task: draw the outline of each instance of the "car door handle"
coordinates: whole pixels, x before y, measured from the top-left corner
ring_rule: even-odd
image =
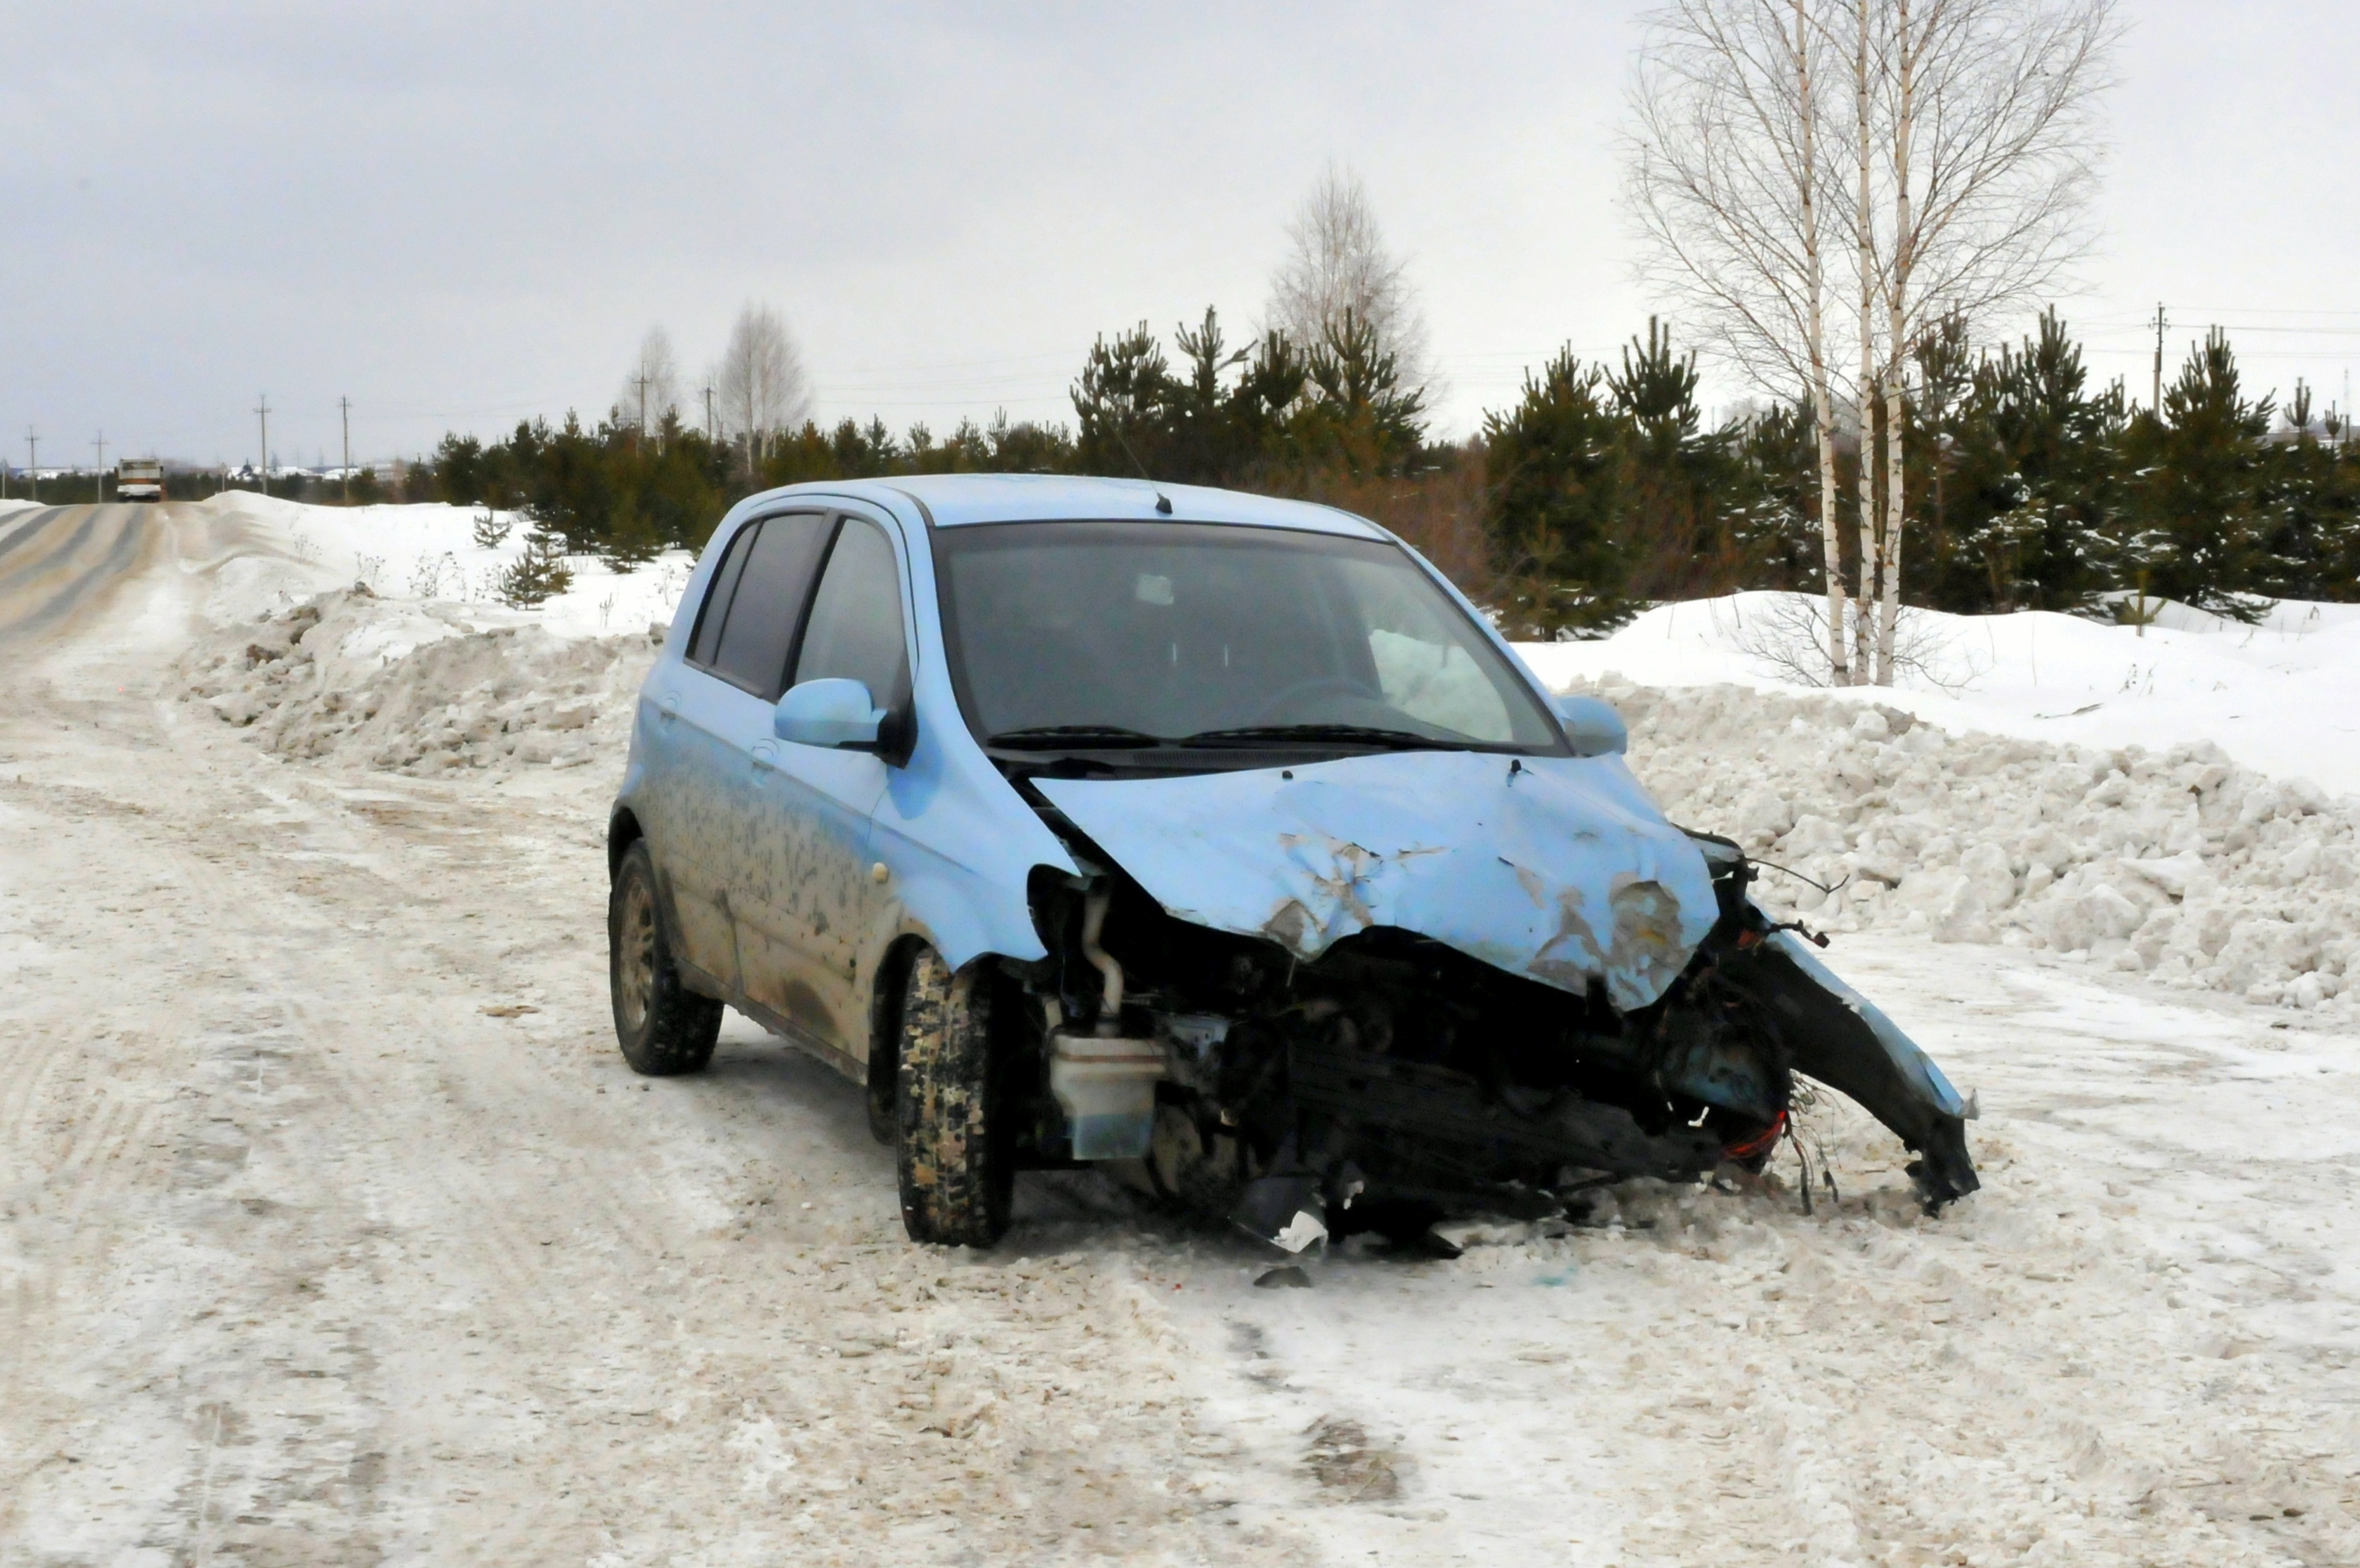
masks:
[[[756,743],[750,749],[752,766],[757,772],[772,772],[777,767],[777,749],[774,743],[765,741]]]
[[[677,718],[680,706],[680,699],[677,693],[667,693],[661,699],[659,706],[659,716],[661,720],[668,721]]]

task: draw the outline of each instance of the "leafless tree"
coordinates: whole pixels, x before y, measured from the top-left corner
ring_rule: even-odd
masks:
[[[1388,251],[1365,185],[1350,169],[1330,164],[1319,176],[1287,227],[1288,256],[1272,278],[1267,325],[1283,331],[1299,345],[1317,344],[1330,327],[1341,328],[1348,310],[1375,330],[1380,351],[1393,354],[1406,387],[1434,388],[1426,325],[1404,260]]]
[[[1820,154],[1822,110],[1819,83],[1828,39],[1808,0],[1677,0],[1648,18],[1624,140],[1628,203],[1648,245],[1648,277],[1701,324],[1707,343],[1750,378],[1785,396],[1805,395],[1811,409],[1819,466],[1829,657],[1835,684],[1850,684],[1848,615],[1838,517],[1833,357],[1825,303],[1828,214],[1835,192]]]
[[[679,376],[677,363],[669,335],[661,325],[649,328],[615,402],[620,419],[628,419],[641,433],[662,427],[666,415],[676,410],[679,404]]]
[[[2094,115],[2118,29],[2112,0],[1677,0],[1651,17],[1632,97],[1629,199],[1648,247],[1650,276],[1704,323],[1708,343],[1765,386],[1809,394],[1819,446],[1830,665],[1836,683],[1893,680],[1906,504],[1906,376],[1913,351],[1934,322],[1949,315],[1972,321],[2039,299],[2088,245],[2087,207],[2100,146]],[[1835,408],[1855,409],[1860,452],[1857,608],[1847,616],[1835,503]],[[1840,180],[1818,155],[1829,111],[1813,81],[1821,60],[1842,59],[1852,80],[1852,180]],[[1849,293],[1859,308],[1844,345],[1822,309],[1830,234],[1851,236]],[[1849,388],[1834,383],[1844,347],[1858,367]],[[1886,432],[1882,475],[1874,460],[1879,413]]]
[[[775,434],[802,423],[808,417],[812,398],[800,352],[781,316],[771,306],[749,302],[740,310],[714,380],[723,433],[741,444],[749,472],[759,465],[765,443]]]
[[[1863,203],[1862,227],[1873,233],[1878,207],[1890,212],[1889,230],[1874,248],[1887,320],[1878,378],[1887,433],[1878,582],[1877,680],[1891,682],[1906,517],[1905,374],[1914,352],[1938,321],[1952,315],[1972,323],[2042,300],[2093,239],[2088,207],[2103,147],[2097,113],[2121,30],[2113,0],[1885,0],[1878,20],[1880,121],[1886,147],[1882,201]]]

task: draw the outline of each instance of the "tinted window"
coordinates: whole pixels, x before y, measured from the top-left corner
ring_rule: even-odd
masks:
[[[749,544],[763,525],[759,521],[739,530],[730,540],[721,564],[716,568],[696,626],[687,658],[692,663],[711,666],[728,605],[746,560]]]
[[[945,528],[934,536],[945,567],[946,625],[964,704],[981,735],[1081,726],[1114,726],[1175,741],[1215,732],[1327,725],[1389,730],[1451,745],[1555,752],[1562,746],[1553,719],[1470,616],[1403,550],[1388,542],[1267,528],[1191,524],[1058,522]]]
[[[816,514],[792,514],[767,518],[746,553],[746,563],[729,604],[713,664],[716,672],[766,698],[775,698],[783,688],[783,676],[817,559],[825,539],[825,518]]]
[[[903,681],[904,648],[899,574],[891,545],[880,528],[859,518],[846,518],[828,561],[809,619],[796,669],[796,682],[823,678],[847,678],[863,681],[877,704],[887,707],[896,701]]]

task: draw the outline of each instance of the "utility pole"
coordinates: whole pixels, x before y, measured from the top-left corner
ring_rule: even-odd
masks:
[[[638,391],[638,416],[637,428],[639,441],[644,443],[647,429],[647,416],[646,395],[649,378],[643,371],[633,379]]]
[[[2165,334],[2167,323],[2164,305],[2160,301],[2157,307],[2156,324],[2156,345],[2154,353],[2151,410],[2159,422],[2162,415],[2160,391]]]
[[[104,504],[104,451],[106,444],[102,430],[97,435],[93,442],[96,453],[96,465],[94,474],[94,502]]]
[[[348,397],[340,397],[339,403],[343,419],[343,499],[347,506],[350,501],[350,486],[351,466],[349,428],[349,415],[350,404]]]
[[[267,393],[259,396],[257,412],[260,421],[261,457],[259,464],[261,493],[267,498],[268,495],[268,484],[269,451],[268,441],[268,405]]]
[[[715,389],[709,385],[701,389],[705,408],[708,442],[712,442],[716,439],[713,401]]]
[[[28,496],[38,502],[38,435],[34,428],[28,425],[27,434],[28,448]]]

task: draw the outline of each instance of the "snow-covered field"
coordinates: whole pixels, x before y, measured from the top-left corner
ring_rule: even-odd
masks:
[[[2337,795],[2360,789],[2360,605],[2283,602],[2259,625],[2246,626],[2160,601],[2157,622],[2141,630],[2046,612],[1978,617],[1909,611],[1900,642],[1918,665],[1893,689],[1845,690],[1839,700],[1888,704],[1954,734],[1980,733],[2109,750],[2136,746],[2155,754],[2191,745],[2215,744],[2236,764],[2284,781],[2307,779]],[[1782,678],[1799,649],[1794,594],[1749,593],[1654,608],[1606,640],[1525,647],[1525,655],[1544,679],[1558,688],[1579,680],[1670,689],[1731,684],[1755,691],[1807,691]]]
[[[901,1240],[890,1167],[848,1086],[734,1020],[710,1075],[647,1083],[621,1068],[605,1017],[602,829],[623,704],[686,565],[582,573],[566,597],[533,613],[489,604],[468,514],[444,507],[318,511],[245,498],[161,509],[122,583],[12,640],[10,581],[0,579],[0,1562],[773,1563],[2253,1563],[2360,1562],[2360,1037],[2344,981],[2354,920],[2353,757],[2335,735],[2360,682],[2353,622],[2331,606],[2258,635],[2197,623],[2132,632],[2035,616],[1932,627],[1952,688],[1819,694],[1767,680],[1748,602],[1658,610],[1611,641],[1526,650],[1546,678],[1605,689],[1633,720],[1633,762],[1677,815],[1844,889],[1804,912],[1839,933],[1829,958],[1978,1094],[1981,1192],[1928,1221],[1910,1204],[1898,1146],[1841,1102],[1807,1117],[1837,1183],[1805,1214],[1787,1163],[1749,1192],[1623,1187],[1603,1229],[1480,1227],[1457,1263],[1404,1265],[1355,1251],[1316,1262],[1312,1290],[1262,1290],[1246,1244],[1168,1229],[1094,1180],[1027,1178],[1009,1245],[989,1256],[920,1252]]]

